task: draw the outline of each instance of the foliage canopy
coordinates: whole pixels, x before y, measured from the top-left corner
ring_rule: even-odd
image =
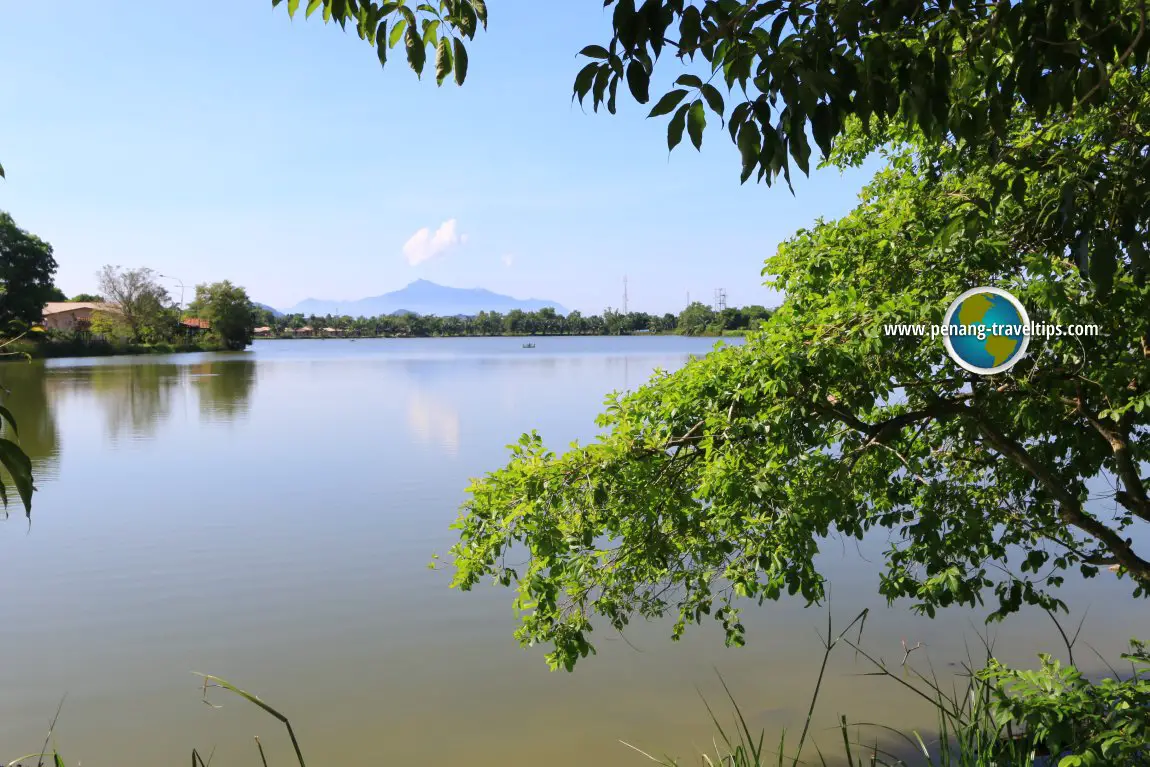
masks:
[[[118,310],[118,314],[105,313],[105,320],[121,326],[128,340],[136,342],[167,338],[178,321],[178,314],[166,289],[158,281],[158,274],[149,268],[125,269],[117,266],[105,265],[97,275],[99,289],[109,303]]]
[[[789,592],[814,603],[825,595],[816,559],[821,541],[835,535],[860,538],[872,530],[890,532],[879,591],[890,600],[907,599],[928,616],[950,604],[976,605],[993,594],[995,619],[1031,604],[1062,608],[1055,590],[1071,567],[1090,577],[1109,564],[1130,579],[1134,596],[1150,595],[1150,554],[1134,543],[1150,521],[1145,468],[1150,457],[1150,287],[1128,251],[1120,251],[1106,289],[1084,277],[1074,259],[1030,215],[1063,195],[1057,169],[1038,161],[1048,147],[1037,115],[1018,108],[1002,139],[1022,160],[1023,181],[989,210],[983,203],[1006,162],[990,150],[937,141],[890,123],[881,131],[847,130],[833,160],[850,164],[883,144],[889,165],[874,178],[851,215],[798,232],[765,265],[770,284],[788,297],[745,346],[723,348],[630,394],[609,398],[597,441],[556,456],[534,432],[514,446],[509,465],[474,483],[458,525],[454,585],[468,590],[486,576],[517,589],[521,642],[551,644],[550,664],[568,669],[593,650],[587,635],[598,620],[621,630],[632,618],[677,615],[674,637],[708,614],[723,624],[729,644],[743,643],[737,600],[769,601]],[[1029,356],[1005,374],[975,377],[951,364],[939,339],[884,335],[884,324],[940,324],[949,301],[972,285],[1000,285],[1022,300],[1034,321],[1063,325],[1097,324],[1102,336],[1032,338]],[[1108,127],[1101,109],[1048,129],[1074,148]],[[1144,77],[1122,77],[1108,96],[1144,117],[1150,92]],[[1091,162],[1118,163],[1129,147],[1115,142],[1090,147]]]
[[[24,331],[41,321],[45,303],[56,299],[58,291],[52,282],[57,266],[51,245],[19,227],[8,213],[0,211],[0,327],[6,331]]]
[[[197,285],[194,302],[188,307],[191,314],[209,321],[211,325],[211,332],[218,337],[225,347],[231,350],[241,350],[251,343],[256,318],[255,309],[245,289],[226,281]]]

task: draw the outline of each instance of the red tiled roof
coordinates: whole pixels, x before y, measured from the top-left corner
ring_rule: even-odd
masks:
[[[210,322],[207,320],[196,318],[185,318],[181,320],[181,324],[190,328],[205,329],[210,329]]]

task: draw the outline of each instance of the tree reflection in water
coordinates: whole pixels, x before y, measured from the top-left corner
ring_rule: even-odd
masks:
[[[209,422],[232,421],[247,414],[256,380],[256,363],[249,359],[226,359],[201,362],[190,365],[189,370],[198,398],[201,419]]]
[[[18,441],[25,452],[31,459],[37,480],[54,478],[58,472],[59,456],[59,437],[57,425],[49,404],[48,377],[43,363],[13,360],[0,363],[0,400],[13,414],[18,426],[18,438],[11,433],[11,428],[6,424],[0,425],[0,435]]]

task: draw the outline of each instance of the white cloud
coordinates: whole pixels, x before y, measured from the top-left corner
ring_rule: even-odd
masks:
[[[514,261],[514,256],[511,254],[504,254],[501,258],[502,263],[505,267],[509,268],[513,265]]]
[[[460,235],[457,231],[457,223],[455,219],[449,219],[441,224],[433,234],[427,226],[415,232],[404,244],[402,249],[404,256],[410,265],[414,266],[444,253],[456,246],[467,242],[467,235]]]

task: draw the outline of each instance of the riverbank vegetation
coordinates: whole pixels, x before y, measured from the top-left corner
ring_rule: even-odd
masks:
[[[643,312],[620,312],[609,309],[601,315],[584,315],[576,310],[564,316],[549,308],[533,311],[513,310],[505,314],[497,312],[482,312],[474,316],[440,316],[400,313],[376,317],[322,316],[295,314],[277,316],[266,310],[256,310],[261,336],[281,338],[334,337],[453,337],[472,336],[677,334],[697,336],[739,335],[755,328],[770,315],[771,310],[757,305],[740,308],[727,308],[717,311],[700,302],[694,302],[677,315],[670,313],[656,315]]]
[[[185,308],[174,300],[154,270],[146,268],[127,269],[105,265],[97,275],[98,294],[80,293],[69,302],[52,280],[58,267],[51,244],[17,226],[10,215],[0,211],[0,326],[6,354],[0,358],[93,356],[244,349],[251,341],[256,309],[244,289],[227,281],[197,285],[194,301]],[[53,316],[45,316],[51,301],[57,304]]]
[[[133,343],[120,338],[101,337],[91,333],[62,331],[46,331],[39,333],[34,333],[13,342],[9,348],[11,352],[26,358],[37,359],[131,355],[164,354],[224,351],[228,347],[209,338],[166,341],[160,340],[148,343]]]

